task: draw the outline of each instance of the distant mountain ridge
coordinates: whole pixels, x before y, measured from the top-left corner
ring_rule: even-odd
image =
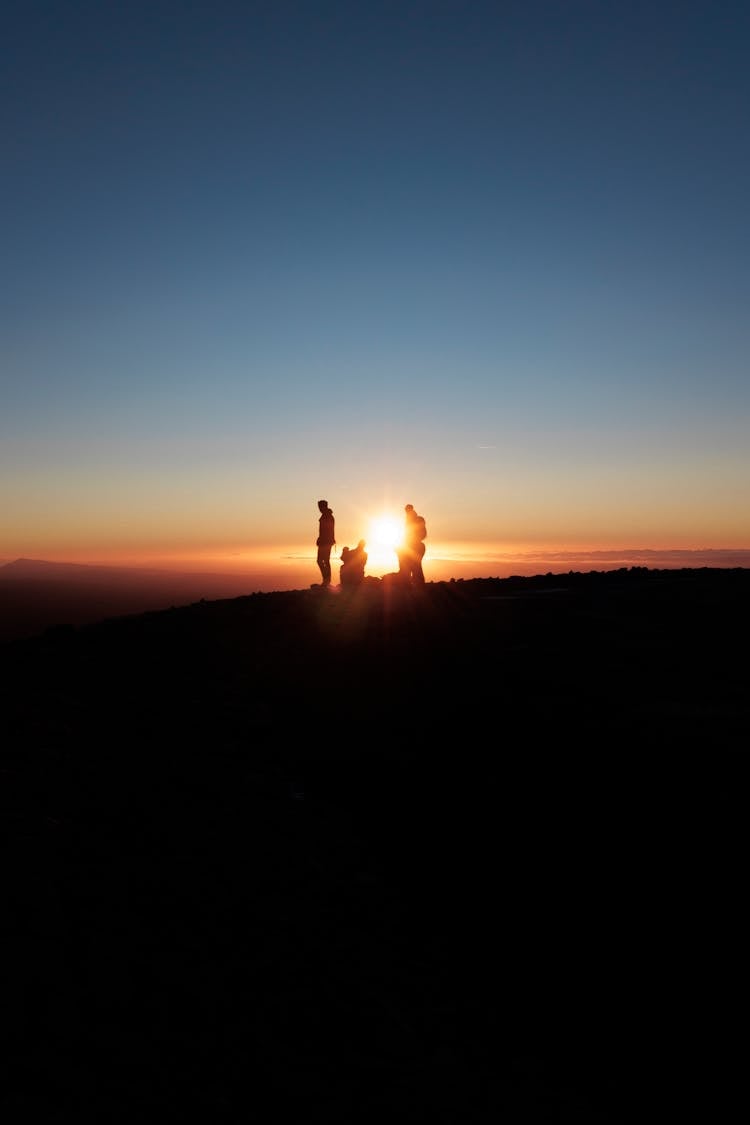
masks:
[[[0,579],[7,578],[69,578],[73,579],[81,577],[90,578],[97,576],[112,578],[119,575],[126,576],[147,576],[194,578],[207,576],[227,578],[233,577],[221,572],[196,572],[115,565],[74,563],[21,557],[0,565]]]
[[[83,625],[106,618],[134,614],[168,608],[172,605],[187,605],[202,599],[219,600],[253,592],[252,578],[242,574],[200,573],[83,564],[20,558],[0,567],[0,641],[31,636],[55,625]]]
[[[83,572],[127,570],[137,568],[111,567],[99,564],[86,564],[20,557],[0,565],[0,578],[11,576],[29,577],[38,576],[49,576],[53,574],[68,575],[79,574]]]

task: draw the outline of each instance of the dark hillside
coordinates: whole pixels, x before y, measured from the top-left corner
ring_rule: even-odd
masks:
[[[683,1102],[706,1103],[721,1117],[735,1091],[740,1046],[727,1031],[727,1002],[739,988],[750,716],[746,646],[750,614],[750,571],[629,571],[431,584],[415,593],[377,582],[348,594],[312,590],[241,597],[59,630],[0,646],[4,798],[11,876],[8,894],[14,953],[7,961],[6,1119],[144,1121],[281,1119],[294,1121],[617,1122],[677,1116]]]

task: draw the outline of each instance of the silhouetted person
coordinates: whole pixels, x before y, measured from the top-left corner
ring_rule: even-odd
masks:
[[[322,586],[329,586],[331,581],[331,571],[330,556],[331,550],[335,543],[335,525],[334,514],[326,500],[318,500],[318,507],[320,512],[319,525],[319,533],[316,541],[317,549],[317,564],[320,570],[322,578]]]
[[[423,517],[416,512],[412,504],[406,504],[405,509],[405,527],[403,543],[397,554],[399,565],[399,570],[402,580],[413,585],[424,585],[425,580],[422,565],[422,561],[425,553],[426,523]]]
[[[356,548],[352,549],[345,546],[341,554],[342,565],[340,569],[340,580],[342,587],[359,586],[364,580],[364,573],[368,555],[365,549],[365,540],[360,539]]]

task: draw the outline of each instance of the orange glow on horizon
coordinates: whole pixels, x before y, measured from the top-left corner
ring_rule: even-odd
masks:
[[[669,546],[640,544],[635,548],[609,544],[542,544],[519,542],[440,540],[428,537],[424,565],[427,582],[479,578],[523,576],[574,571],[609,570],[642,566],[654,569],[689,567],[746,567],[750,565],[750,546],[727,546],[673,544]],[[96,566],[131,567],[142,569],[245,576],[249,590],[267,591],[306,588],[319,579],[313,541],[262,546],[244,543],[154,546],[139,550],[133,545],[125,549],[65,545],[65,549],[53,549],[47,544],[25,544],[25,549],[0,555],[0,566],[20,558]],[[397,569],[394,539],[399,538],[404,525],[398,517],[383,512],[361,523],[368,553],[367,574],[378,578]],[[354,547],[358,539],[344,540],[341,536],[332,556],[335,582],[338,578],[339,556],[344,543]]]

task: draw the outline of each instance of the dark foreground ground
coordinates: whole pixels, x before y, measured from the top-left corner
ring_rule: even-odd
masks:
[[[735,1120],[737,1099],[745,1099],[746,927],[749,570],[632,571],[434,584],[412,594],[377,583],[349,595],[315,590],[256,595],[66,629],[0,647],[6,869],[1,1110],[5,1121],[208,1122],[632,1122],[681,1119],[688,1109],[715,1120]]]

